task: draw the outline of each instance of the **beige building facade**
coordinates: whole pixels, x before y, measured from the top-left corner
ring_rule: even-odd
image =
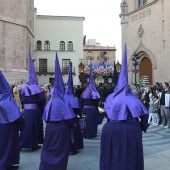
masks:
[[[106,55],[104,55],[105,59],[105,61],[111,62],[110,63],[113,67],[114,63],[114,60],[116,63],[115,58],[116,60],[116,49],[115,45],[114,47],[105,46],[101,46],[99,42],[98,44],[96,41],[96,39],[89,39],[85,45],[84,43],[83,55],[84,61],[84,65],[88,65],[92,63],[93,62],[97,62],[100,52],[102,52]]]
[[[27,70],[27,64],[28,52],[30,48],[33,55],[33,50],[34,50],[33,46],[34,40],[34,0],[21,0],[23,1],[17,0],[8,1],[4,0],[1,0],[0,7],[0,69],[10,83],[16,83],[21,81],[26,82],[28,77]]]
[[[154,84],[155,82],[159,82],[170,81],[170,73],[169,75],[170,67],[170,57],[169,59],[170,51],[170,13],[169,9],[170,5],[170,1],[168,0],[122,0],[121,7],[121,14],[120,14],[122,30],[122,50],[123,52],[123,47],[126,42],[127,46],[128,61],[129,77],[129,84],[134,83],[134,79],[135,77],[132,71],[134,67],[132,63],[132,59],[135,53],[140,57],[139,64],[139,72],[137,75],[137,82],[139,82],[141,77],[147,75],[149,79],[150,84]]]

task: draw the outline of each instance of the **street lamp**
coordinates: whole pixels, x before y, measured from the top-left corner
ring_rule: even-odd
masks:
[[[137,66],[139,66],[139,62],[140,56],[139,55],[135,53],[132,59],[132,64],[133,64],[135,68],[132,70],[135,75],[135,87],[137,85],[136,76],[139,71],[139,69],[137,69]]]
[[[120,65],[119,61],[117,61],[116,66],[117,73],[119,74],[121,69],[121,63]]]
[[[82,64],[82,60],[78,66],[79,72],[79,78],[81,83],[83,83],[83,79],[84,71],[84,67],[85,67],[83,63]]]
[[[85,67],[83,63],[82,64],[82,60],[78,66],[79,71],[80,75],[82,73],[84,73],[84,67]]]

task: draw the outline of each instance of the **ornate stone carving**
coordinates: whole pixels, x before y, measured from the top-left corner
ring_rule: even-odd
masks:
[[[138,33],[139,37],[142,37],[143,32],[144,34],[144,29],[142,28],[142,24],[141,24],[138,30]]]

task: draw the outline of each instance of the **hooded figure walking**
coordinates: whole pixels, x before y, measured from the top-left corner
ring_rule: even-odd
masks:
[[[67,166],[68,158],[71,146],[71,143],[74,142],[73,129],[75,124],[74,120],[76,116],[71,106],[67,96],[66,97],[65,89],[63,81],[59,63],[57,54],[56,53],[55,70],[55,78],[54,87],[51,93],[51,97],[45,108],[45,110],[43,115],[43,119],[47,122],[45,133],[45,138],[41,154],[41,160],[39,168],[41,170],[66,170]]]
[[[124,48],[124,53],[122,65],[120,75],[116,86],[113,93],[108,96],[104,104],[105,109],[109,120],[104,126],[102,130],[101,143],[100,167],[100,170],[144,170],[143,150],[142,139],[142,131],[146,132],[147,128],[149,127],[148,122],[148,111],[138,97],[134,94],[129,91],[128,86],[127,60],[126,44]]]
[[[99,119],[101,118],[98,108],[98,105],[100,101],[100,96],[97,90],[96,89],[94,81],[93,74],[92,66],[91,65],[90,74],[90,78],[88,86],[86,88],[81,95],[80,103],[82,110],[82,114],[86,116],[86,128],[83,133],[84,137],[89,138],[93,138],[97,136],[97,132],[98,124],[100,124],[102,120]],[[102,119],[104,118],[104,115],[102,115]]]
[[[79,151],[79,150],[84,148],[83,143],[83,137],[82,135],[80,126],[78,117],[77,116],[78,114],[80,118],[81,116],[81,109],[79,104],[79,100],[74,94],[73,82],[72,73],[72,64],[70,61],[69,66],[69,74],[67,84],[66,90],[66,94],[70,103],[72,108],[73,108],[74,112],[76,115],[75,119],[74,136],[74,142],[72,143],[71,150],[72,154],[74,155],[80,152]]]
[[[23,114],[25,118],[25,127],[23,131],[21,131],[20,138],[20,147],[23,148],[31,148],[33,151],[41,148],[42,147],[37,144],[43,144],[44,139],[43,128],[43,122],[42,117],[44,109],[46,103],[46,99],[44,94],[41,88],[38,84],[38,80],[35,71],[31,55],[29,50],[29,74],[28,81],[26,84],[22,85],[20,89],[19,90],[20,98],[23,110]]]
[[[0,170],[7,169],[17,169],[20,167],[16,166],[12,166],[18,164],[19,164],[20,151],[19,140],[19,131],[21,130],[23,117],[19,110],[19,109],[13,97],[12,90],[2,73],[0,70],[0,132],[1,136],[0,141]]]

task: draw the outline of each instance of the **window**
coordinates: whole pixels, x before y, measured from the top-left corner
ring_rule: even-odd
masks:
[[[49,41],[45,41],[44,46],[44,50],[50,50],[50,42]]]
[[[62,59],[62,73],[64,74],[68,74],[69,65],[70,59]]]
[[[62,41],[60,43],[60,51],[65,51],[65,43],[66,42]]]
[[[47,59],[39,59],[39,73],[47,73]]]
[[[49,78],[49,83],[52,85],[54,85],[54,78]]]
[[[68,50],[69,51],[73,51],[73,44],[70,40],[68,43],[68,48],[67,46]]]
[[[138,6],[141,7],[147,4],[147,0],[138,0]]]
[[[39,41],[37,41],[37,50],[42,50],[42,43],[39,39]]]

